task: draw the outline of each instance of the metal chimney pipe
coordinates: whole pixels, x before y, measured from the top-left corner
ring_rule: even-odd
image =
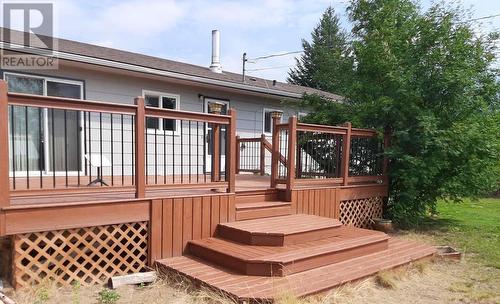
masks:
[[[212,72],[218,73],[222,73],[222,66],[220,62],[220,34],[219,30],[212,30],[212,59],[210,67],[209,67]]]

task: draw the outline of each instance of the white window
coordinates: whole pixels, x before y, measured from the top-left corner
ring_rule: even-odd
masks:
[[[297,115],[297,117],[299,121],[303,120],[303,118],[307,116],[309,113],[303,112],[298,112]]]
[[[264,108],[263,113],[263,132],[268,135],[271,135],[272,133],[272,112],[282,112],[282,110],[274,109]]]
[[[145,102],[145,106],[156,107],[166,109],[178,109],[179,107],[180,96],[175,94],[143,90],[143,95]],[[176,133],[179,128],[179,121],[171,119],[147,118],[146,121],[146,125],[147,129],[163,131],[168,132],[172,132]]]
[[[8,88],[9,92],[21,93],[48,96],[82,99],[83,97],[83,82],[74,80],[62,79],[49,77],[29,75],[17,73],[5,72],[4,77],[8,84]]]
[[[10,111],[9,127],[12,131],[9,135],[9,148],[14,152],[10,164],[10,171],[16,171],[18,175],[28,172],[60,172],[64,171],[73,172],[81,171],[83,162],[83,140],[81,135],[82,123],[82,113],[78,111],[66,111],[62,109],[44,109],[32,107],[25,108],[13,106]],[[83,82],[81,81],[8,72],[3,75],[7,82],[9,92],[79,99],[83,99]],[[57,153],[57,151],[65,151],[65,153]]]

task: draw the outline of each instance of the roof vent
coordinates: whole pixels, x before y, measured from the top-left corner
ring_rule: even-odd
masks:
[[[212,30],[212,59],[210,67],[209,67],[212,72],[218,73],[222,73],[222,66],[220,62],[220,34],[219,30]]]

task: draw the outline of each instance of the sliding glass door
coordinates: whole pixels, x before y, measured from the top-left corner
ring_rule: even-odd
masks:
[[[75,172],[81,169],[82,156],[81,141],[81,112],[56,109],[46,109],[30,107],[10,106],[9,128],[10,132],[9,145],[11,153],[11,160],[10,169],[19,173],[37,171],[52,172]],[[5,73],[4,77],[8,84],[8,88],[10,92],[81,99],[83,95],[83,83],[79,81],[65,80],[12,73]]]

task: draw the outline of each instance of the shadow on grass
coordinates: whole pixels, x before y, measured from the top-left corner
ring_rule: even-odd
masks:
[[[445,233],[450,232],[453,228],[460,224],[460,221],[454,219],[444,218],[440,218],[436,216],[430,216],[426,217],[422,217],[417,220],[415,225],[408,227],[401,227],[402,229],[410,231],[425,233],[429,234],[430,233]]]

